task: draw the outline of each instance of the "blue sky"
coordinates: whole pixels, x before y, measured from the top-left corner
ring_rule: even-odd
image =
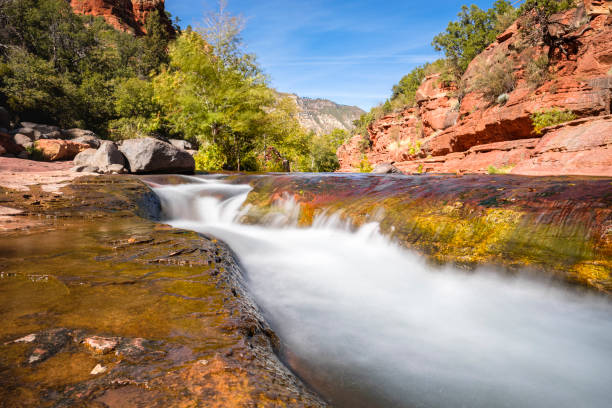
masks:
[[[355,105],[367,110],[390,96],[392,86],[415,66],[440,57],[430,45],[433,37],[445,29],[449,21],[455,19],[462,4],[476,4],[483,8],[490,8],[494,0],[461,1],[457,0],[414,1],[400,0],[375,1],[359,0],[308,0],[304,1],[278,0],[229,0],[229,11],[246,17],[247,23],[243,36],[249,52],[255,53],[261,66],[270,78],[270,84],[279,91],[295,93],[301,96],[326,98],[342,104]],[[215,0],[166,0],[166,9],[180,18],[182,27],[199,25],[206,11],[216,7]]]

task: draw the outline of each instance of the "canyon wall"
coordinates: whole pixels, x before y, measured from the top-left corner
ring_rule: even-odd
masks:
[[[142,35],[146,33],[146,19],[152,13],[157,11],[161,17],[169,32],[174,33],[174,29],[171,22],[166,14],[165,7],[165,0],[70,0],[71,6],[76,13],[102,17],[111,25],[117,29],[137,35]]]
[[[487,100],[478,89],[461,91],[455,84],[444,83],[438,73],[425,78],[417,92],[415,106],[382,117],[369,125],[368,136],[371,147],[365,152],[360,150],[361,135],[355,136],[337,150],[342,172],[356,171],[365,154],[370,164],[392,163],[403,172],[420,173],[424,172],[481,173],[494,170],[518,174],[543,175],[571,174],[590,175],[612,175],[612,118],[611,114],[612,74],[612,1],[586,0],[580,7],[555,16],[548,29],[560,42],[561,46],[551,50],[546,46],[527,46],[521,35],[522,20],[518,20],[472,61],[462,79],[462,83],[470,83],[476,76],[500,63],[509,66],[516,81],[514,89],[493,101]],[[572,111],[577,120],[544,129],[536,134],[531,117],[533,113],[551,110]],[[543,81],[536,85],[528,80],[534,61],[545,56],[549,57],[550,65]]]

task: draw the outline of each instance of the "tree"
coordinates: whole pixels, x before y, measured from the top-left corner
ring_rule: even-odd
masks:
[[[219,145],[228,159],[233,162],[231,166],[239,170],[241,166],[241,160],[251,149],[260,135],[259,131],[266,118],[265,106],[272,106],[274,99],[273,93],[258,74],[246,75],[240,66],[221,64],[215,50],[197,32],[187,31],[180,36],[170,49],[170,64],[167,70],[163,71],[154,80],[155,97],[161,107],[172,130],[190,138]]]
[[[508,21],[506,16],[514,10],[511,4],[508,0],[497,0],[492,8],[485,11],[474,5],[468,7],[464,5],[458,16],[458,20],[449,23],[445,32],[435,36],[432,44],[437,51],[443,51],[454,75],[458,78],[463,74],[472,60],[490,44],[495,40],[497,35],[501,33],[506,27],[500,26],[499,21],[504,15],[504,21]]]

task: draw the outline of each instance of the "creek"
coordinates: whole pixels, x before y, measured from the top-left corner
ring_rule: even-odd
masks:
[[[174,184],[154,184],[154,190],[161,199],[165,220],[172,226],[214,236],[230,245],[243,269],[249,290],[282,342],[281,356],[290,368],[336,407],[609,407],[612,379],[612,322],[609,299],[593,293],[576,291],[567,286],[521,273],[509,275],[483,266],[471,272],[452,266],[432,266],[418,252],[407,249],[382,231],[375,217],[357,226],[334,211],[318,211],[309,226],[300,224],[301,205],[289,194],[278,195],[268,212],[252,217],[253,208],[246,200],[254,187],[223,176],[182,177]]]

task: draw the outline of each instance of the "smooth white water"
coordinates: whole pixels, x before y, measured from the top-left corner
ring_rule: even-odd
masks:
[[[377,223],[368,224],[354,231],[334,216],[318,217],[311,228],[296,228],[299,206],[287,199],[279,202],[274,212],[263,219],[261,225],[243,225],[238,222],[247,209],[242,206],[251,188],[247,185],[224,184],[223,180],[201,178],[196,183],[155,188],[169,222],[174,226],[214,235],[223,240],[235,251],[246,270],[250,290],[286,347],[286,358],[290,366],[337,407],[608,407],[612,402],[612,323],[610,302],[599,297],[580,295],[546,283],[519,277],[510,278],[485,270],[469,274],[451,268],[431,269],[416,255],[391,242],[379,233]]]

